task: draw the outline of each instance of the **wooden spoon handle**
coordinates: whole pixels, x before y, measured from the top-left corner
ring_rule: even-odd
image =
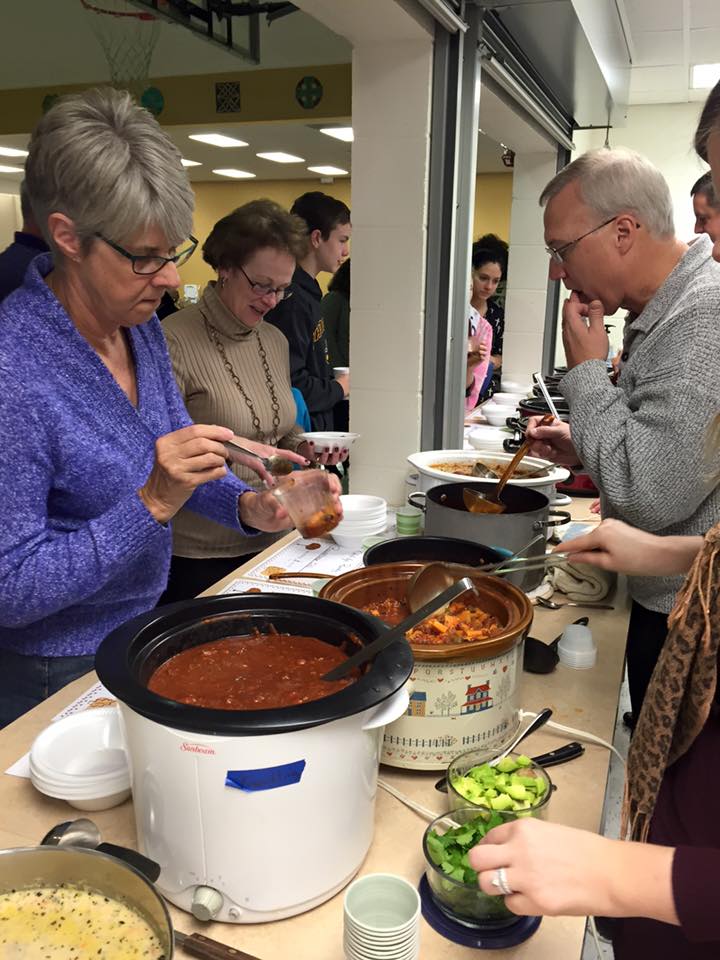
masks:
[[[499,502],[503,490],[521,461],[526,455],[530,448],[532,441],[527,438],[521,445],[505,469],[499,480],[494,493],[490,496],[496,501]],[[544,426],[552,424],[555,419],[552,415],[544,415],[539,425]]]
[[[314,572],[297,572],[288,571],[281,573],[272,573],[267,576],[267,580],[284,580],[300,578],[325,579],[333,579],[335,575],[334,574]]]

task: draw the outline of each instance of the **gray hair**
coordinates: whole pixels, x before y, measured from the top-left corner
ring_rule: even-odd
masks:
[[[556,175],[545,187],[540,198],[540,206],[544,205],[570,183],[577,182],[583,202],[597,214],[600,220],[607,220],[625,211],[634,214],[652,236],[665,239],[674,235],[673,207],[669,188],[660,171],[643,156],[625,148],[601,148],[581,155]]]
[[[170,247],[175,247],[191,233],[194,196],[178,150],[149,112],[136,104],[128,92],[107,88],[92,89],[60,99],[37,124],[31,137],[25,171],[28,192],[36,221],[48,243],[53,246],[48,230],[48,216],[57,211],[71,218],[85,247],[98,233],[118,243],[126,242],[140,230],[155,226],[162,230]]]

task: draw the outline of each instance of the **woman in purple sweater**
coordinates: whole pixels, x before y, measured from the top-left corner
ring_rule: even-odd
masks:
[[[660,537],[636,530],[619,521],[606,520],[590,535],[562,544],[573,560],[632,575],[669,576],[690,571],[669,619],[669,634],[654,671],[630,746],[621,834],[627,840],[613,840],[587,832],[525,818],[496,828],[468,856],[484,891],[504,894],[509,908],[518,914],[595,915],[615,918],[613,944],[615,960],[716,960],[720,955],[720,817],[717,800],[720,789],[720,699],[717,682],[720,645],[720,523],[701,537]],[[710,163],[716,190],[720,191],[720,83],[708,97],[695,138],[699,156]],[[720,443],[720,420],[708,445],[710,449]],[[720,241],[713,248],[713,257],[720,262]]]
[[[169,523],[183,504],[245,534],[288,528],[288,515],[269,492],[257,493],[226,471],[224,442],[234,434],[224,426],[192,424],[179,395],[155,311],[163,294],[179,285],[177,266],[189,257],[198,243],[191,236],[193,195],[177,150],[148,112],[134,104],[130,95],[106,88],[64,98],[42,118],[32,136],[25,172],[33,210],[52,252],[34,259],[23,285],[0,305],[0,434],[3,439],[0,478],[3,514],[0,530],[0,725],[6,724],[68,682],[92,668],[97,645],[115,626],[155,605],[166,584],[172,537]],[[305,464],[304,458],[284,451],[283,455]]]

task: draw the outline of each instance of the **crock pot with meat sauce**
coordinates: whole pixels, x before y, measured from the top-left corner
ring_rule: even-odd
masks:
[[[161,664],[150,677],[147,689],[170,700],[209,709],[240,710],[272,709],[293,706],[326,697],[352,684],[359,674],[334,681],[321,680],[322,676],[349,658],[342,649],[314,638],[274,632],[267,634],[256,633],[249,636],[234,636],[201,644],[182,651]]]
[[[437,645],[476,641],[490,638],[502,628],[497,619],[483,610],[476,599],[461,597],[451,603],[443,613],[432,615],[407,632],[406,637],[410,644]],[[410,610],[405,599],[388,598],[383,600],[365,605],[361,609],[378,617],[390,626],[395,626],[410,615]]]

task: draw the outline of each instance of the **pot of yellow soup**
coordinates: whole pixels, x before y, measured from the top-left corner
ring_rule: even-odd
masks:
[[[41,846],[0,850],[0,957],[33,957],[63,960],[74,958],[92,958],[96,960],[168,960],[173,956],[173,935],[171,921],[164,902],[151,883],[137,870],[112,856],[94,850],[70,847]]]

